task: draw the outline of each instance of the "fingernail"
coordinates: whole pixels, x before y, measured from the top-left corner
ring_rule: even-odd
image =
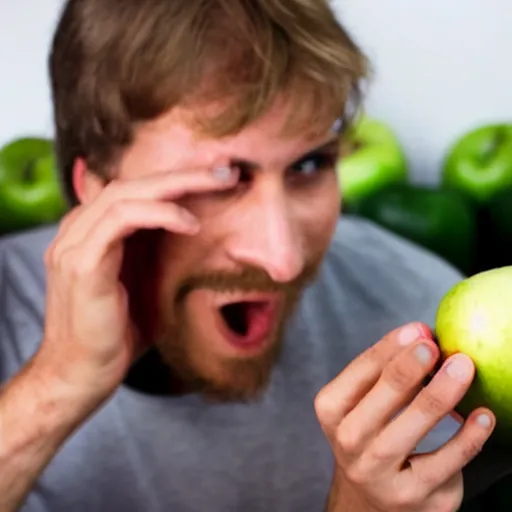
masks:
[[[479,414],[477,417],[476,421],[480,426],[484,428],[488,428],[491,426],[492,422],[490,417],[486,414]]]
[[[333,124],[331,128],[331,129],[334,133],[338,133],[340,132],[343,125],[343,122],[341,118],[337,118]]]
[[[468,380],[470,377],[472,372],[472,368],[470,362],[466,356],[460,355],[455,355],[447,362],[446,367],[446,372],[452,379],[463,382]]]
[[[421,336],[422,332],[418,326],[414,324],[410,324],[403,327],[399,333],[398,340],[399,344],[405,346],[410,344],[415,341]]]
[[[212,169],[212,173],[215,179],[222,182],[226,182],[230,181],[233,177],[234,173],[232,168],[227,166],[223,166],[219,167],[216,167]]]
[[[425,366],[429,364],[431,362],[432,358],[432,354],[430,349],[426,344],[422,343],[417,346],[414,350],[414,354],[416,358],[421,364]]]

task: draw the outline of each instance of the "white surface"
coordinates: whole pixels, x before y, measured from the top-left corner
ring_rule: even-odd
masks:
[[[367,103],[367,112],[388,121],[398,133],[407,151],[416,180],[431,182],[437,180],[439,163],[447,148],[458,135],[480,123],[512,119],[512,68],[510,57],[512,42],[512,3],[508,0],[333,0],[341,18],[372,59],[376,74]],[[53,134],[46,64],[48,46],[62,0],[4,0],[0,10],[0,144],[21,134]]]
[[[20,135],[36,134],[53,135],[50,95],[47,74],[47,56],[54,26],[62,4],[61,0],[0,0],[0,144]]]
[[[503,120],[512,121],[512,68],[510,56],[512,45],[512,3],[508,0],[335,0],[340,16],[373,61],[376,77],[367,104],[367,111],[390,122],[400,136],[407,150],[415,176],[418,181],[432,182],[437,179],[439,164],[445,152],[457,136],[478,124]]]

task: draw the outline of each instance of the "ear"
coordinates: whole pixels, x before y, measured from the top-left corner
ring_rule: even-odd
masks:
[[[103,180],[89,170],[85,161],[83,158],[77,158],[74,162],[72,180],[75,193],[80,203],[87,204],[96,198],[106,185]]]

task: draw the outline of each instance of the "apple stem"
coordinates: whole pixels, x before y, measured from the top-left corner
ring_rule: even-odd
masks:
[[[365,144],[358,140],[347,140],[345,144],[344,143],[342,152],[343,156],[347,156],[357,151],[362,148]]]
[[[32,162],[29,162],[24,166],[23,171],[23,181],[28,182],[32,182],[34,178],[34,167]]]
[[[485,165],[490,162],[495,155],[496,151],[505,143],[507,142],[508,134],[505,129],[500,129],[495,132],[494,137],[482,153],[480,159],[480,164]]]

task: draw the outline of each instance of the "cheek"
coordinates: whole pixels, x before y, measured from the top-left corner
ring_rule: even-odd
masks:
[[[161,245],[160,260],[160,275],[161,279],[160,288],[160,301],[165,304],[169,302],[180,285],[185,279],[206,269],[214,257],[215,249],[218,245],[212,241],[212,236],[208,231],[207,226],[202,225],[200,233],[194,236],[185,236],[169,234],[165,235]]]
[[[215,267],[223,264],[223,248],[226,241],[231,235],[242,232],[247,233],[248,227],[255,224],[254,219],[260,217],[261,209],[260,202],[251,197],[246,196],[242,199],[228,196],[224,198],[209,194],[190,196],[179,201],[180,205],[195,215],[201,223],[201,232],[195,237],[169,237],[167,248],[167,266],[175,281],[209,267]],[[333,173],[324,175],[322,180],[313,186],[298,189],[283,187],[278,195],[281,206],[273,210],[276,203],[269,202],[269,209],[277,214],[285,214],[288,220],[288,225],[297,236],[296,240],[301,242],[305,252],[309,254],[308,259],[315,260],[326,250],[330,242],[340,214],[341,201],[335,173]],[[271,223],[271,217],[266,220]]]
[[[219,227],[225,224],[232,212],[240,209],[240,201],[236,194],[230,195],[229,193],[225,195],[212,193],[205,193],[192,195],[178,201],[178,204],[192,213],[200,222],[202,227],[201,231],[207,239],[216,235],[215,231],[220,231]]]
[[[332,180],[325,180],[323,185],[312,192],[310,190],[306,197],[297,198],[296,203],[296,207],[298,222],[306,240],[306,246],[311,247],[313,251],[320,252],[326,249],[330,242],[340,216],[341,201],[337,186],[335,176]]]

